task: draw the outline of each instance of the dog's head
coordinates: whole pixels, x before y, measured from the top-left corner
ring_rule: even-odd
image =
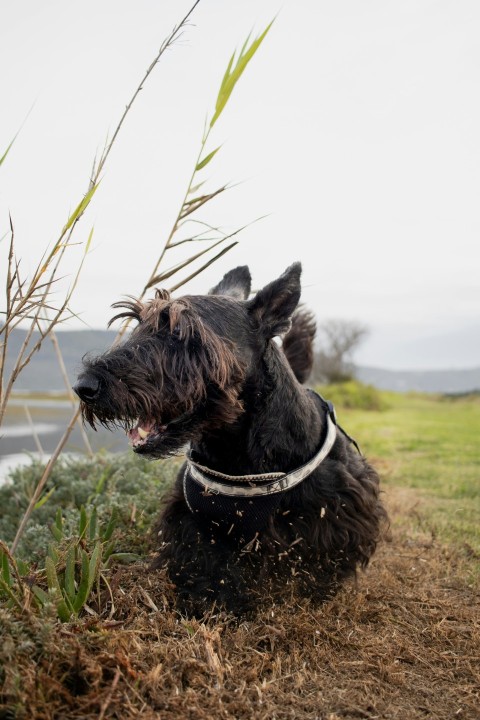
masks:
[[[109,428],[121,426],[125,429],[135,452],[155,457],[161,457],[177,451],[187,443],[210,431],[235,423],[244,411],[244,389],[261,370],[262,358],[273,337],[284,334],[289,329],[292,315],[299,300],[301,265],[296,263],[277,279],[265,287],[249,300],[251,278],[247,267],[240,267],[231,271],[205,296],[184,296],[174,300],[166,290],[157,290],[152,300],[144,302],[134,300],[117,303],[113,307],[123,310],[112,319],[133,319],[138,323],[127,339],[97,358],[84,358],[84,369],[73,388],[80,398],[83,417],[94,429],[97,422]]]

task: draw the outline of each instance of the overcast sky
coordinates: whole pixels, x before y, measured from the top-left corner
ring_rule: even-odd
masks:
[[[136,102],[105,169],[101,186],[77,230],[77,242],[84,242],[94,225],[93,243],[72,306],[88,327],[104,328],[112,312],[109,305],[124,294],[139,294],[178,211],[199,147],[205,117],[211,113],[228,58],[252,30],[257,34],[276,15],[272,30],[239,83],[212,136],[210,149],[224,143],[205,175],[211,184],[240,183],[216,201],[204,218],[230,231],[266,215],[242,233],[239,245],[185,290],[203,293],[226,271],[237,264],[250,264],[256,289],[280,274],[293,260],[303,262],[303,297],[321,319],[340,318],[362,321],[372,332],[357,356],[359,362],[388,367],[458,367],[480,365],[480,218],[480,2],[472,0],[201,0],[181,41],[164,56]],[[81,3],[60,0],[0,0],[0,156],[32,108],[0,175],[0,236],[6,233],[11,212],[24,273],[36,264],[86,190],[94,155],[102,146],[164,38],[190,7],[190,3],[155,0],[85,0]],[[74,272],[74,250],[68,272]],[[5,269],[5,240],[1,264]]]

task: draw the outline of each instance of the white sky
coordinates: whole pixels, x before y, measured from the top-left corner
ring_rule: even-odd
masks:
[[[372,328],[370,337],[356,357],[361,362],[386,367],[465,366],[480,364],[479,310],[480,86],[480,2],[468,0],[202,0],[183,39],[161,60],[133,109],[106,166],[101,186],[77,230],[77,241],[84,241],[95,225],[93,244],[72,307],[89,327],[105,327],[115,299],[140,292],[178,211],[198,150],[205,117],[211,113],[228,58],[253,28],[256,34],[277,14],[275,24],[240,82],[212,136],[211,149],[224,142],[208,173],[212,183],[241,182],[237,188],[219,198],[204,217],[230,231],[266,214],[266,218],[243,232],[238,246],[185,290],[203,293],[226,271],[237,264],[250,264],[256,288],[277,276],[294,260],[303,261],[303,299],[322,318],[357,319]],[[18,251],[25,272],[36,265],[47,243],[53,241],[86,189],[94,155],[116,125],[124,107],[162,41],[191,5],[180,0],[85,0],[81,3],[58,0],[0,0],[0,155],[34,106],[0,174],[0,236],[8,230],[8,211],[13,217]],[[5,268],[5,239],[0,263]]]

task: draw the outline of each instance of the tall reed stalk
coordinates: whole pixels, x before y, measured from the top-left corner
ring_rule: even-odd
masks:
[[[236,84],[259,47],[271,26],[271,22],[264,31],[252,41],[249,36],[238,54],[234,51],[223,77],[218,94],[215,109],[210,119],[206,124],[199,151],[181,206],[168,236],[140,295],[140,300],[155,285],[169,279],[216,249],[215,254],[170,287],[170,291],[176,290],[199,274],[237,244],[236,240],[228,242],[244,228],[240,228],[228,234],[197,217],[199,211],[228,188],[225,184],[212,191],[197,193],[206,183],[199,175],[218,153],[220,146],[207,152],[207,146],[211,133],[226,105]],[[45,308],[50,289],[56,278],[59,263],[69,245],[72,233],[91,200],[99,185],[101,172],[129,112],[145,83],[167,48],[177,39],[200,0],[197,0],[182,21],[163,43],[126,107],[114,132],[98,161],[95,161],[87,193],[68,221],[59,239],[36,276],[29,302],[23,302],[22,286],[18,280],[14,302],[33,315],[30,337],[34,327],[39,327],[40,310]],[[47,465],[21,521],[10,551],[15,552],[26,525],[49,477],[54,464],[62,451],[80,415],[81,411],[77,408]],[[168,250],[188,242],[202,242],[204,246],[200,251],[194,252],[184,261],[165,271],[160,270]],[[18,324],[15,313],[18,306],[8,302],[12,278],[18,278],[18,264],[13,258],[13,229],[12,225],[7,288],[7,327],[14,327]],[[64,302],[54,315],[55,322],[50,321],[35,347],[34,352],[44,339],[62,319],[78,280],[81,268],[92,238],[93,228],[86,243],[84,256],[71,288]],[[17,376],[34,354],[30,353],[24,361],[20,356],[14,369],[16,375],[7,386],[7,395],[2,392],[1,401],[5,401]],[[179,239],[177,234],[192,222],[202,227],[201,231]],[[38,299],[39,282],[57,254],[57,259]],[[13,308],[15,317],[9,321],[8,308]],[[126,329],[125,324],[117,335],[119,340]],[[3,357],[6,353],[4,344]]]

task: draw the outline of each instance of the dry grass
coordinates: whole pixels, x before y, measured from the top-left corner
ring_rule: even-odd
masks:
[[[367,572],[326,605],[316,608],[306,603],[263,608],[255,620],[238,623],[224,615],[214,615],[202,622],[180,618],[172,609],[172,589],[161,574],[148,574],[140,565],[119,569],[110,582],[114,600],[109,618],[88,617],[78,624],[49,624],[32,617],[23,627],[0,615],[4,643],[0,658],[4,663],[3,708],[0,718],[34,718],[42,720],[110,718],[129,719],[218,718],[299,719],[376,718],[400,719],[431,718],[477,718],[480,705],[480,623],[477,586],[468,580],[470,563],[475,560],[438,544],[431,536],[412,529],[418,526],[417,498],[414,489],[390,489],[388,498],[393,521],[391,541],[384,543]]]

